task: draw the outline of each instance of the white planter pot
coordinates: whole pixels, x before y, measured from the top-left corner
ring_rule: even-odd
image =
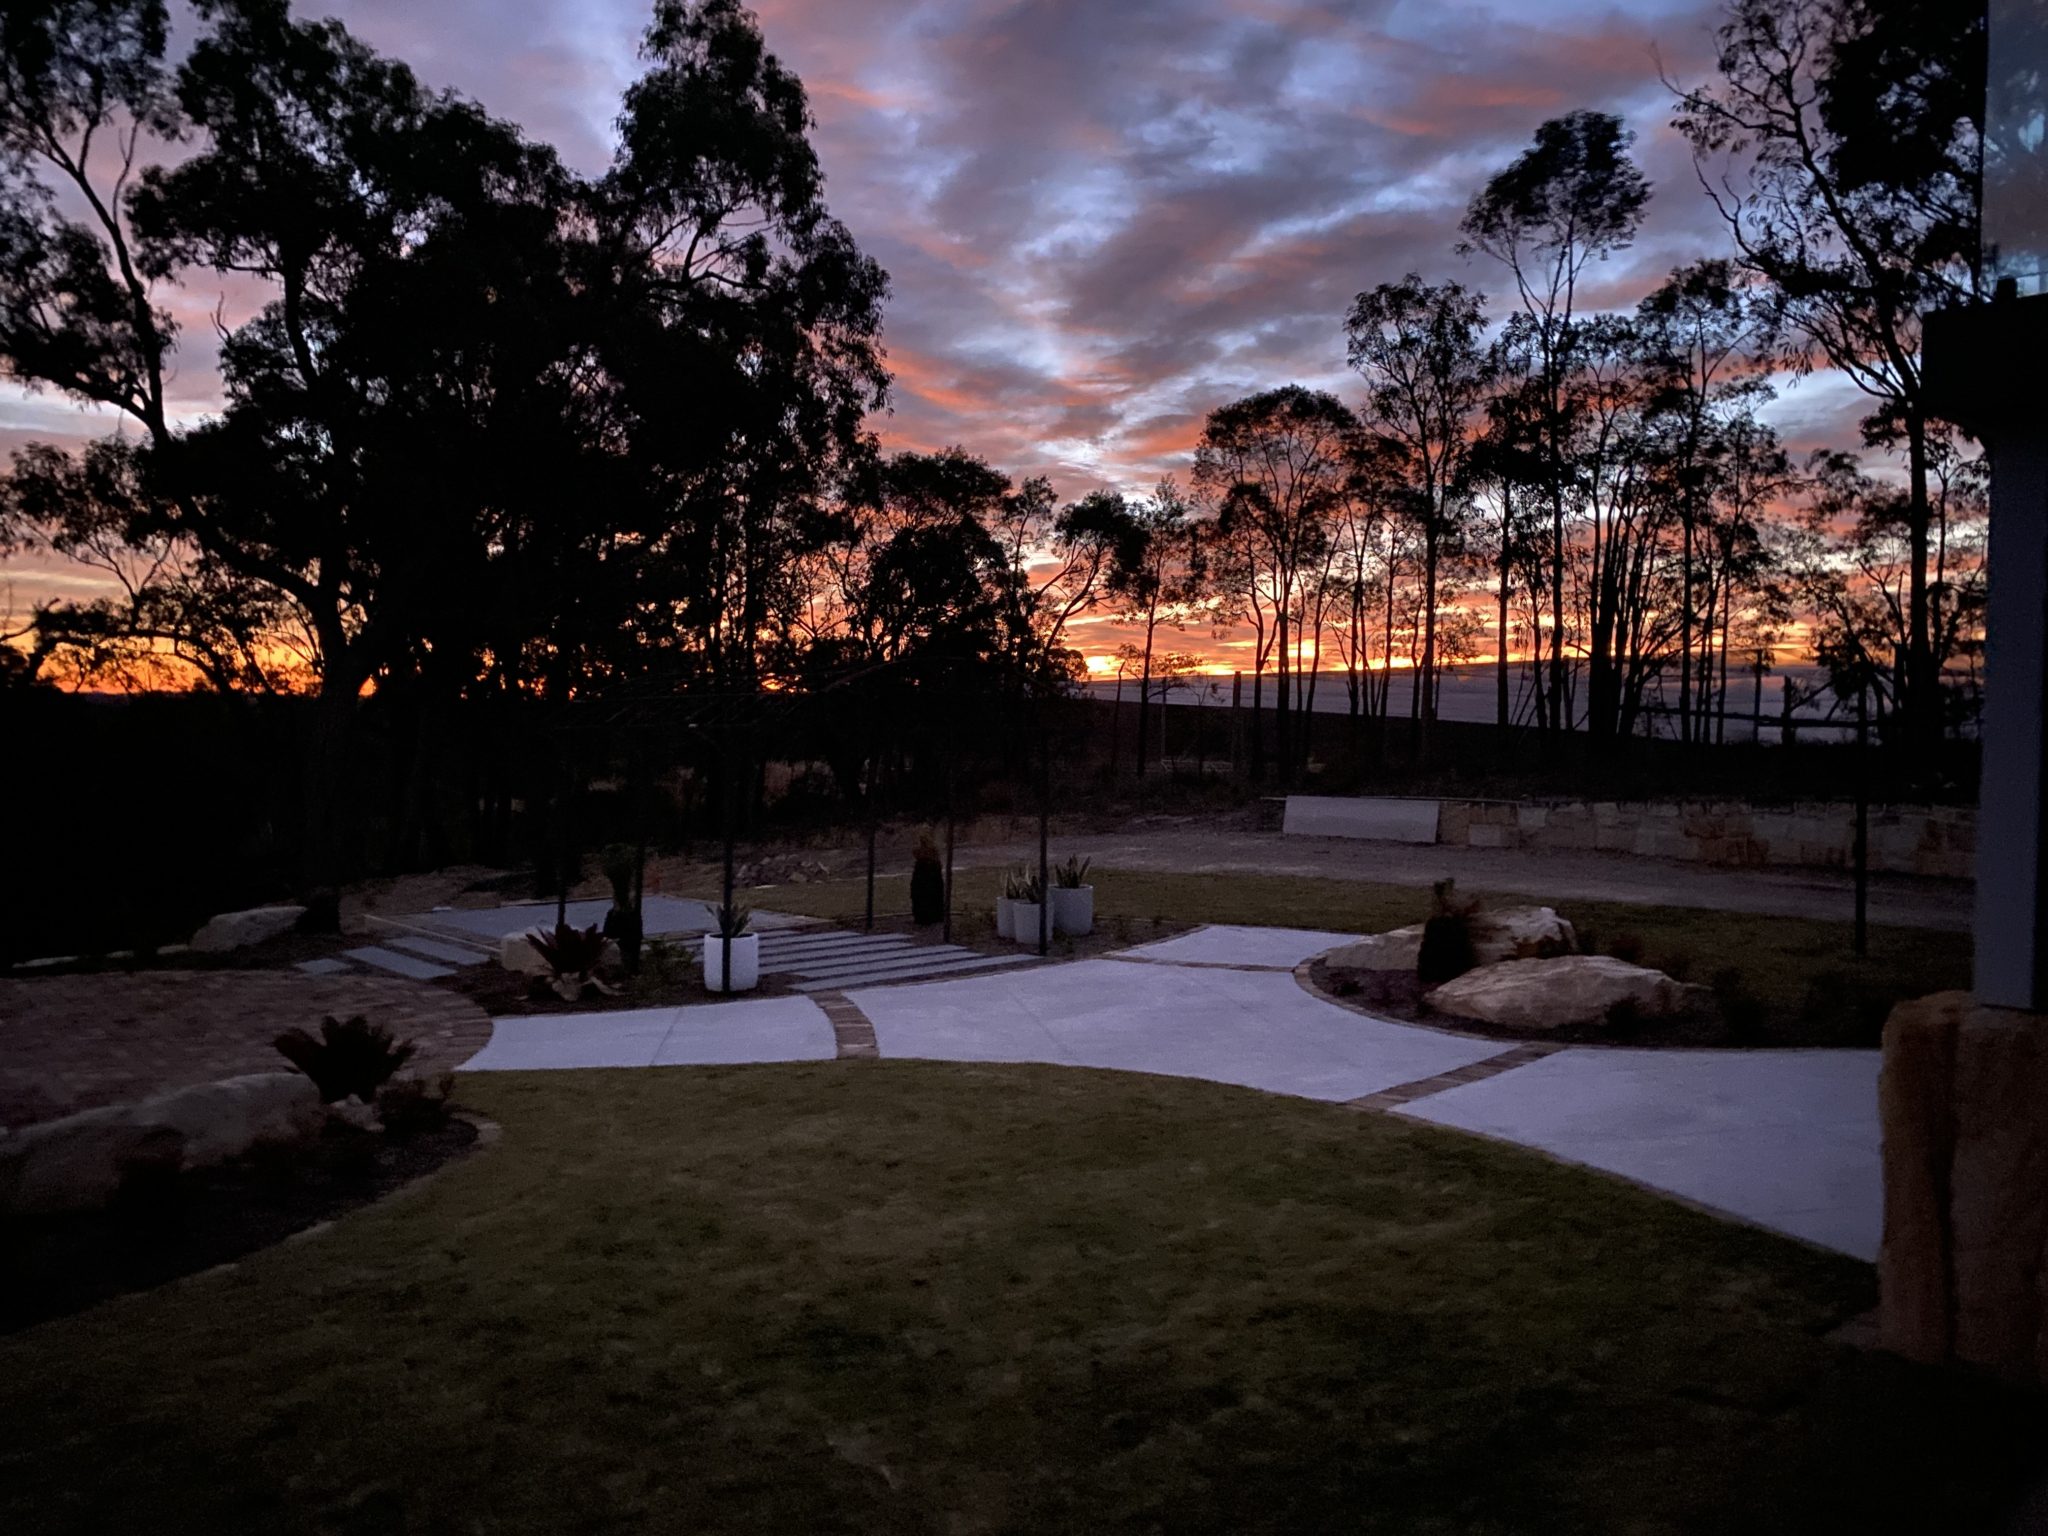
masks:
[[[731,969],[730,985],[725,972],[724,948],[727,942],[715,934],[707,934],[703,940],[702,964],[705,986],[711,992],[739,992],[753,989],[759,982],[759,936],[754,933],[730,939]]]
[[[1041,904],[1018,901],[1013,904],[1013,926],[1012,937],[1015,942],[1033,948],[1038,945],[1041,916]]]
[[[1050,893],[1053,931],[1057,934],[1076,937],[1085,936],[1092,932],[1094,911],[1094,896],[1092,884],[1073,888],[1054,887]]]
[[[995,905],[995,924],[997,936],[1002,939],[1009,940],[1016,938],[1015,925],[1015,910],[1018,905],[1017,900],[1005,896],[997,898]]]

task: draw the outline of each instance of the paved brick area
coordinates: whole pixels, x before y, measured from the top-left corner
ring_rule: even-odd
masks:
[[[163,971],[0,980],[0,1125],[15,1126],[227,1076],[285,1067],[270,1042],[292,1025],[316,1030],[322,1017],[362,1014],[420,1045],[412,1066],[428,1072],[453,1069],[488,1043],[492,1025],[478,1005],[458,994],[393,978],[362,976],[309,977],[288,971]]]

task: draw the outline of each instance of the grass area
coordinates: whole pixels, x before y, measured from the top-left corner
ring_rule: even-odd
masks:
[[[1061,1069],[886,1063],[466,1078],[465,1095],[506,1129],[501,1142],[415,1192],[227,1270],[0,1340],[0,1526],[24,1532],[596,1532],[1379,1531],[1403,1533],[1972,1531],[2006,1504],[2048,1426],[2041,1401],[1827,1342],[1827,1330],[1872,1303],[1869,1268],[1718,1221],[1604,1178],[1423,1126],[1203,1083]]]
[[[1724,993],[1741,1044],[1874,1045],[1889,1007],[1901,999],[1969,985],[1970,949],[1968,934],[1874,926],[1865,959],[1853,956],[1850,924],[1832,921],[1597,901],[1555,902],[1596,950],[1614,952]],[[1315,877],[1093,870],[1099,927],[1141,943],[1158,927],[1218,923],[1286,926],[1368,934],[1419,921],[1428,914],[1430,895],[1411,887]],[[843,921],[861,916],[865,898],[863,881],[847,880],[785,886],[748,895],[758,905]],[[978,923],[993,904],[1000,874],[993,868],[957,870],[956,910]],[[894,914],[908,911],[907,876],[877,879],[877,910]],[[1499,906],[1530,904],[1529,896],[1471,893]]]

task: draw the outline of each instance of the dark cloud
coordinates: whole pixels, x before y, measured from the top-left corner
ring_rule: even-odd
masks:
[[[1413,270],[1503,292],[1497,271],[1454,255],[1457,222],[1472,192],[1550,116],[1582,105],[1624,113],[1657,193],[1640,241],[1597,274],[1603,301],[1628,304],[1671,266],[1722,246],[1722,233],[1675,134],[1659,67],[1682,82],[1707,69],[1714,0],[1617,0],[1603,7],[1547,0],[761,0],[768,42],[808,83],[833,207],[894,277],[886,340],[898,378],[884,440],[907,446],[968,445],[1014,473],[1049,472],[1068,493],[1102,482],[1141,485],[1183,463],[1205,412],[1235,395],[1291,379],[1344,389],[1341,317],[1357,290]],[[460,90],[553,144],[581,171],[600,170],[648,10],[642,0],[326,0],[324,5],[375,47],[408,60],[427,84]],[[215,386],[209,318],[217,303],[231,320],[252,298],[210,283],[182,295],[181,402],[202,410]],[[0,394],[0,430],[77,436],[87,424],[59,402]],[[1814,432],[1840,402],[1817,391],[1802,424]]]

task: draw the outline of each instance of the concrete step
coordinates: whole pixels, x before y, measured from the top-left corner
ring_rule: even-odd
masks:
[[[805,992],[825,990],[849,990],[866,986],[895,985],[945,979],[957,974],[997,967],[1039,964],[1037,956],[991,956],[969,951],[959,958],[935,961],[921,966],[873,967],[828,977],[808,977],[794,984],[794,990]]]
[[[391,947],[458,967],[485,963],[495,957],[490,952],[478,946],[463,945],[440,939],[411,935],[391,937],[387,942]]]
[[[784,968],[806,976],[828,976],[854,970],[869,970],[885,967],[910,967],[963,957],[977,953],[960,946],[942,945],[923,945],[891,950],[868,951],[792,963]]]
[[[344,951],[345,957],[367,967],[389,972],[410,979],[426,981],[443,978],[455,974],[453,969],[401,951],[372,945]]]

